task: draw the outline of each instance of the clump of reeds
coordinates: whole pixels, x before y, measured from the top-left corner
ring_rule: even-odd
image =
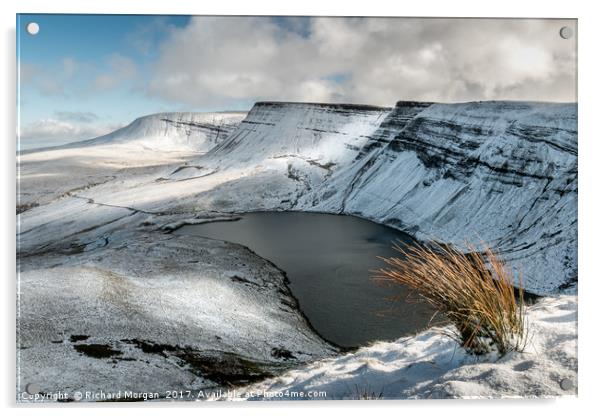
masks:
[[[467,351],[474,354],[483,354],[497,350],[502,356],[510,351],[523,349],[526,336],[525,309],[522,285],[515,289],[512,274],[490,247],[478,252],[473,246],[468,247],[469,253],[462,252],[455,248],[431,242],[430,246],[414,245],[402,248],[398,245],[393,246],[402,256],[381,259],[390,267],[379,270],[376,277],[407,285],[438,310],[444,313],[458,331],[453,334]]]
[[[383,399],[384,395],[383,389],[381,389],[379,393],[375,391],[370,388],[370,385],[366,386],[360,386],[356,384],[354,393],[352,394],[352,398],[358,400],[379,400]]]

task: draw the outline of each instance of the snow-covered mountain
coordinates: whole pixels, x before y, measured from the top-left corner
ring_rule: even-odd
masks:
[[[192,154],[204,153],[225,138],[245,116],[245,112],[218,112],[216,113],[162,113],[149,115],[138,118],[128,125],[104,136],[63,145],[22,151],[17,154],[19,177],[18,183],[17,210],[19,212],[29,207],[39,205],[55,199],[74,189],[85,188],[114,179],[118,176],[122,178],[127,175],[126,171],[135,171],[139,173],[144,169],[156,170],[157,166],[172,163],[181,162]]]
[[[400,102],[393,108],[354,105],[262,102],[256,104],[244,119],[209,151],[178,166],[142,178],[85,189],[79,194],[106,204],[159,213],[188,212],[206,216],[265,210],[315,211],[356,215],[403,230],[424,241],[435,240],[462,246],[467,242],[488,244],[496,248],[522,278],[527,290],[541,294],[575,290],[577,277],[577,104],[510,102],[478,102],[455,104]],[[195,142],[196,149],[208,149],[218,136],[214,128],[197,127],[209,116],[173,115],[156,115],[139,119],[127,127],[93,141],[115,143],[140,141],[145,146],[162,141],[169,144],[191,142],[192,131],[206,140]],[[31,237],[39,245],[41,236]]]
[[[205,113],[183,112],[173,112],[169,113],[159,113],[145,116],[138,118],[128,125],[104,136],[75,144],[75,146],[86,145],[119,144],[129,144],[146,149],[168,151],[191,151],[206,152],[228,136],[228,135],[245,116],[246,112],[223,112]]]
[[[202,198],[214,196],[213,207],[232,212],[266,209],[317,211],[357,215],[404,230],[424,241],[433,239],[462,246],[466,243],[486,243],[500,250],[503,256],[523,278],[525,286],[531,291],[542,294],[573,288],[577,278],[577,104],[560,104],[517,102],[478,102],[455,104],[400,102],[392,109],[364,106],[266,102],[256,104],[245,119],[227,138],[199,160],[209,172],[245,171],[241,178],[213,188]]]

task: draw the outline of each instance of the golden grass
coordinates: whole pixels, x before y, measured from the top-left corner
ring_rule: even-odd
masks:
[[[478,252],[473,245],[469,247],[470,253],[464,253],[452,247],[434,243],[428,247],[416,245],[403,248],[398,245],[393,246],[402,256],[381,259],[390,267],[378,270],[376,278],[403,284],[411,288],[425,300],[447,316],[458,331],[454,335],[469,353],[482,354],[497,350],[502,356],[510,351],[523,349],[526,336],[525,309],[522,284],[520,284],[516,295],[512,274],[489,247],[482,252]]]

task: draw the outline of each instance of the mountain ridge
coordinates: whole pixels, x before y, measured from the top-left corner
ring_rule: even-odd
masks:
[[[425,242],[434,240],[466,248],[468,243],[487,244],[497,249],[516,274],[517,284],[521,272],[526,289],[537,294],[577,291],[577,104],[495,101],[450,104],[408,101],[399,101],[395,107],[259,102],[238,123],[232,123],[228,135],[217,140],[204,140],[206,150],[193,153],[190,160],[149,176],[140,183],[116,186],[112,182],[80,192],[99,202],[149,212],[194,212],[198,215],[230,215],[253,211],[302,211],[354,215],[402,230]],[[157,117],[153,134],[165,128],[166,122]]]
[[[531,274],[525,281],[527,288],[537,293],[550,293],[569,281],[577,281],[576,251],[577,143],[577,104],[500,101],[472,102],[455,104],[401,101],[392,108],[383,108],[347,106],[335,115],[323,104],[302,103],[256,104],[229,137],[209,152],[202,160],[220,170],[248,165],[263,166],[266,170],[281,171],[295,182],[295,189],[266,182],[272,187],[275,201],[258,203],[263,209],[316,211],[356,215],[401,229],[424,241],[432,239],[460,245],[480,240],[499,249],[516,271]],[[232,209],[254,210],[253,204],[237,202]],[[545,276],[552,273],[563,275],[557,282]],[[275,159],[286,165],[277,167],[267,162]],[[281,201],[296,201],[292,205]]]

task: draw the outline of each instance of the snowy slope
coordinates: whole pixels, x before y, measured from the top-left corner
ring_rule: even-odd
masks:
[[[564,296],[554,299],[546,299],[528,309],[529,340],[523,353],[513,352],[501,358],[495,356],[477,357],[469,355],[454,341],[435,329],[426,331],[413,337],[401,338],[395,342],[380,342],[352,353],[319,361],[288,372],[278,377],[249,386],[238,393],[238,398],[283,400],[316,398],[327,399],[438,399],[453,398],[554,397],[564,395],[577,395],[577,302],[575,296]],[[325,396],[310,396],[321,391]]]
[[[246,112],[224,112],[204,113],[178,112],[176,113],[159,113],[138,118],[128,125],[105,136],[74,144],[75,147],[83,146],[109,144],[126,144],[146,149],[168,151],[192,151],[205,152],[209,150],[226,137],[238,124],[245,116]]]
[[[216,387],[256,380],[299,364],[334,354],[336,350],[311,330],[286,285],[284,274],[273,265],[241,246],[215,240],[150,232],[151,228],[133,230],[127,226],[130,213],[121,217],[123,209],[104,207],[102,217],[117,218],[112,234],[107,228],[98,231],[101,237],[83,247],[71,247],[69,252],[44,254],[21,259],[19,263],[19,302],[17,328],[18,392],[33,380],[46,392],[114,392],[130,390],[137,392],[159,391],[164,398],[166,390],[186,390]],[[150,220],[145,214],[133,214],[139,220]]]
[[[247,114],[240,112],[220,112],[218,113],[168,113],[154,114],[138,118],[127,126],[107,135],[85,141],[47,148],[22,151],[17,154],[18,187],[17,201],[18,211],[53,200],[73,190],[87,187],[114,179],[118,176],[127,176],[126,171],[135,171],[139,173],[144,169],[156,169],[160,166],[172,163],[184,163],[194,155],[205,152],[226,137]]]

